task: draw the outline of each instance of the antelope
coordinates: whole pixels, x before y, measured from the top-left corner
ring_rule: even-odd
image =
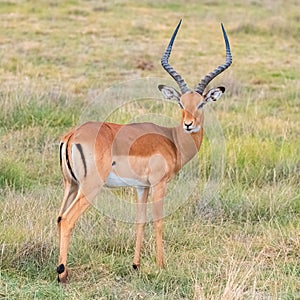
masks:
[[[180,20],[161,59],[162,66],[179,86],[181,93],[169,86],[159,85],[158,88],[166,99],[176,101],[182,112],[181,122],[177,127],[169,128],[150,123],[133,123],[124,125],[106,122],[88,122],[72,130],[63,137],[60,144],[60,161],[64,184],[64,194],[57,221],[59,238],[59,260],[57,270],[59,283],[68,283],[67,256],[72,230],[77,220],[88,208],[102,187],[132,187],[136,189],[137,198],[136,241],[132,267],[137,270],[140,266],[140,258],[146,214],[146,204],[150,189],[152,193],[152,201],[153,219],[156,243],[156,263],[158,267],[163,268],[164,264],[162,230],[163,226],[163,200],[166,193],[167,182],[179,172],[184,165],[194,157],[199,150],[202,142],[203,136],[204,115],[203,108],[207,103],[218,100],[226,89],[222,85],[204,92],[209,83],[231,65],[232,59],[229,41],[223,23],[221,26],[226,48],[226,58],[225,63],[219,66],[203,78],[194,90],[189,89],[184,80],[168,62],[174,41],[182,21]]]

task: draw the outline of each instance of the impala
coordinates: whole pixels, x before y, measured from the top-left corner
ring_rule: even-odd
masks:
[[[189,89],[184,80],[168,62],[174,41],[181,24],[181,19],[174,32],[167,48],[161,60],[162,66],[173,78],[179,86],[181,93],[170,87],[162,85],[157,86],[166,99],[177,101],[182,113],[181,122],[179,126],[171,128],[159,126],[152,123],[135,123],[122,125],[106,122],[88,122],[73,130],[64,136],[60,144],[60,160],[64,183],[64,195],[58,218],[59,248],[60,246],[59,261],[57,269],[59,282],[66,283],[68,275],[66,266],[68,249],[72,230],[77,220],[90,205],[103,186],[112,187],[130,186],[135,188],[137,192],[136,242],[133,263],[133,269],[139,268],[144,226],[146,218],[146,205],[150,188],[152,193],[152,205],[154,225],[156,240],[156,262],[159,267],[164,267],[162,231],[163,201],[166,191],[167,182],[189,161],[193,158],[200,148],[203,137],[204,114],[203,108],[207,103],[218,100],[225,91],[225,87],[217,87],[204,92],[209,82],[231,65],[232,61],[229,42],[223,24],[221,24],[226,47],[226,62],[204,77],[194,90]]]

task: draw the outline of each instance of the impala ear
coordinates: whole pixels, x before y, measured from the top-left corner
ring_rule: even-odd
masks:
[[[199,104],[198,108],[201,108],[208,103],[213,101],[217,101],[222,95],[225,91],[225,87],[220,86],[222,87],[213,88],[208,91],[204,96],[204,100]]]
[[[215,101],[219,99],[225,91],[225,87],[224,87],[220,86],[222,87],[213,88],[208,91],[204,97],[204,101],[208,102],[213,101]]]
[[[158,88],[162,93],[165,99],[171,100],[175,100],[180,101],[181,94],[175,89],[171,87],[163,85],[158,85]]]

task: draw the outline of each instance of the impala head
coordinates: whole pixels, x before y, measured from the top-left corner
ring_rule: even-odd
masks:
[[[181,92],[179,92],[173,88],[163,85],[159,85],[158,87],[166,99],[172,100],[176,100],[182,110],[182,125],[185,132],[190,133],[198,132],[203,125],[203,120],[204,118],[202,109],[207,103],[218,100],[225,91],[225,88],[221,86],[216,88],[213,88],[206,92],[205,89],[212,80],[230,66],[232,62],[232,58],[230,50],[230,45],[223,24],[221,25],[226,47],[226,59],[225,63],[219,66],[201,80],[194,90],[189,89],[183,78],[180,76],[168,62],[169,57],[171,53],[172,47],[176,36],[182,21],[181,19],[175,30],[168,46],[161,60],[161,63],[164,68],[173,78],[179,86]]]

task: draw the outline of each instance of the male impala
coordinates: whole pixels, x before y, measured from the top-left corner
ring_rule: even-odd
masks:
[[[201,146],[203,135],[204,114],[203,109],[204,105],[211,101],[216,101],[225,91],[225,87],[217,87],[203,93],[209,82],[231,65],[232,61],[229,42],[222,23],[222,29],[226,47],[226,62],[204,77],[194,90],[190,90],[181,76],[169,65],[168,61],[176,35],[181,24],[180,21],[161,60],[162,66],[173,77],[182,92],[177,92],[174,88],[161,85],[157,86],[165,98],[177,100],[182,112],[182,118],[179,126],[172,128],[163,127],[152,123],[136,123],[123,125],[105,122],[89,122],[84,124],[65,135],[60,144],[60,160],[64,181],[65,191],[58,219],[59,243],[60,247],[59,262],[57,269],[59,281],[63,283],[67,282],[67,271],[66,264],[71,232],[77,220],[90,205],[95,197],[103,186],[113,187],[130,186],[135,188],[137,192],[137,234],[133,264],[133,268],[139,268],[144,226],[146,218],[146,204],[150,187],[152,191],[153,203],[153,217],[156,236],[156,260],[159,267],[164,267],[162,232],[163,200],[166,190],[166,184],[187,162],[193,158]]]

